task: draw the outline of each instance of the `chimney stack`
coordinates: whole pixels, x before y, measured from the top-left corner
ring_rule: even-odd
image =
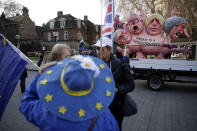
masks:
[[[87,21],[88,20],[88,16],[86,14],[84,17],[84,21]]]
[[[29,15],[28,12],[29,11],[27,7],[23,7],[22,12],[23,10],[23,15],[24,15],[28,16]]]
[[[62,17],[63,15],[63,11],[58,11],[57,13],[57,17]]]

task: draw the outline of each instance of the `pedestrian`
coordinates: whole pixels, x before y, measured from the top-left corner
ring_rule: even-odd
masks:
[[[93,46],[96,46],[96,52],[98,57],[102,57],[102,60],[107,63],[107,64],[111,70],[112,71],[115,82],[116,92],[115,97],[112,103],[109,108],[112,113],[116,119],[118,123],[120,130],[122,129],[123,115],[123,108],[124,96],[129,92],[133,91],[135,87],[135,82],[134,84],[133,76],[130,71],[130,67],[126,61],[125,62],[114,58],[114,56],[112,53],[112,48],[111,41],[110,39],[106,37],[102,37],[101,39],[97,41],[97,43]],[[101,47],[102,49],[102,55],[101,52]]]
[[[20,78],[21,94],[22,93],[24,93],[25,92],[26,84],[27,71],[26,66]]]
[[[42,52],[40,56],[39,55],[39,60],[37,64],[40,68],[41,65],[43,60],[44,54]]]
[[[78,131],[119,131],[118,125],[115,119],[109,110],[108,107],[112,101],[115,93],[115,85],[112,73],[106,64],[101,60],[95,57],[78,55],[74,55],[60,61],[53,66],[46,69],[40,77],[33,80],[27,89],[24,97],[22,101],[21,100],[20,111],[22,112],[29,122],[31,122],[40,128],[41,131],[63,131],[67,130]]]
[[[71,49],[65,44],[58,44],[54,45],[50,54],[49,61],[48,63],[44,65],[40,68],[39,72],[41,75],[43,71],[47,68],[54,65],[55,64],[57,63],[55,62],[62,60],[67,57],[71,55]]]
[[[49,61],[58,61],[63,59],[66,58],[66,57],[71,55],[71,49],[65,44],[57,44],[53,46],[50,57]]]

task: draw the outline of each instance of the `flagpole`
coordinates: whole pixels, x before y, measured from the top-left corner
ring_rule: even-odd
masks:
[[[102,60],[102,27],[103,29],[102,24],[102,0],[101,1],[101,35],[100,39],[101,43],[100,53],[100,57]]]
[[[114,9],[114,0],[112,0],[112,26],[113,24],[112,29],[111,37],[112,45],[112,53],[114,53],[114,45],[113,42],[114,44],[113,39],[114,25],[114,12],[115,14]]]

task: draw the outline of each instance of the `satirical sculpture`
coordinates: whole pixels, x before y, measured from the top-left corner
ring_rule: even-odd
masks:
[[[136,52],[137,58],[146,58],[146,56],[150,54],[154,54],[156,59],[163,59],[166,54],[174,52],[180,53],[180,52],[184,53],[188,51],[184,48],[178,48],[175,46],[170,45],[170,43],[172,39],[176,39],[181,35],[189,36],[184,26],[186,23],[184,18],[176,16],[173,16],[169,18],[164,22],[164,18],[159,14],[152,14],[146,17],[145,18],[145,13],[141,13],[140,15],[135,14],[131,14],[127,21],[126,28],[120,29],[118,29],[115,33],[115,40],[117,43],[127,45],[127,50],[126,52],[128,56],[131,53]],[[162,33],[163,31],[163,26],[164,28],[164,32],[168,34],[168,36],[164,37]],[[117,49],[123,53],[123,48],[122,50],[119,46]],[[173,9],[172,15],[178,14],[173,12],[175,12],[175,10],[174,10]]]

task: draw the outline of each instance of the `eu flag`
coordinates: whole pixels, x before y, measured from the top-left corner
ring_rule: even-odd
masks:
[[[0,35],[0,121],[1,119],[6,106],[8,103],[11,96],[12,95],[15,88],[18,80],[19,80],[20,76],[25,68],[28,62],[28,58],[10,42],[1,34]]]

